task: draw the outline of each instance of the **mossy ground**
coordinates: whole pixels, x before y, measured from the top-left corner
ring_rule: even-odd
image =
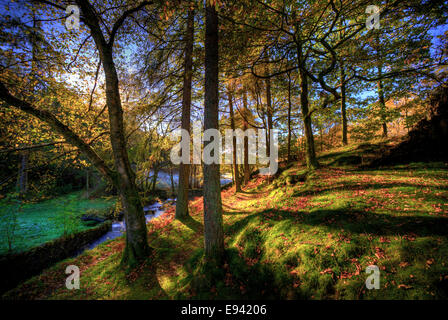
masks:
[[[259,177],[251,180],[242,193],[234,194],[234,188],[222,192],[226,251],[226,262],[223,269],[211,270],[202,263],[202,198],[197,198],[189,205],[192,219],[183,223],[174,219],[174,208],[169,209],[164,215],[152,221],[147,227],[151,246],[155,248],[153,256],[137,270],[125,273],[119,264],[125,240],[121,238],[106,243],[76,258],[63,261],[5,295],[4,298],[47,299],[243,299],[266,298],[297,299],[448,299],[448,163],[415,163],[375,169],[361,169],[363,157],[376,153],[380,145],[352,145],[321,155],[320,160],[323,167],[309,174],[299,163],[291,165],[272,181]],[[79,265],[81,272],[81,290],[67,290],[65,286],[65,267],[69,264]],[[366,267],[370,265],[377,265],[380,270],[380,290],[366,290]],[[206,284],[209,278],[215,279],[214,284],[197,286],[200,278]]]
[[[27,250],[31,248],[60,237],[64,235],[79,232],[95,226],[83,221],[79,218],[89,210],[102,211],[110,209],[114,206],[115,199],[110,198],[84,199],[81,192],[76,192],[51,199],[38,202],[18,202],[12,203],[6,199],[0,200],[0,255],[9,252],[8,237],[8,231],[12,241],[12,252],[16,253]]]

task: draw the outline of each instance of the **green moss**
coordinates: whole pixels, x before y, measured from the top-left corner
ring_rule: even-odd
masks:
[[[74,233],[88,229],[96,225],[88,222],[84,222],[79,218],[90,210],[97,212],[107,212],[114,206],[115,199],[98,199],[90,200],[82,198],[80,192],[76,192],[71,194],[36,203],[21,203],[12,201],[0,200],[0,254],[5,253],[9,251],[8,239],[10,236],[12,247],[12,252],[21,252],[65,235]]]

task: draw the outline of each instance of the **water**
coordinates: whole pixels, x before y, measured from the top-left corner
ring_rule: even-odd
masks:
[[[111,226],[111,230],[96,240],[92,242],[85,246],[76,253],[75,256],[78,256],[86,250],[91,250],[93,249],[102,243],[107,241],[112,240],[121,236],[125,233],[126,229],[126,225],[124,221],[113,221]],[[149,223],[153,219],[160,216],[164,213],[163,205],[167,204],[171,204],[175,202],[175,199],[167,199],[163,204],[158,202],[154,203],[155,204],[148,205],[143,208],[145,213],[146,223]]]
[[[75,256],[78,256],[86,250],[91,250],[106,241],[115,239],[123,235],[126,230],[126,226],[124,221],[113,221],[112,223],[111,230],[96,240],[85,246],[76,253]],[[153,219],[160,216],[165,212],[163,206],[167,204],[174,204],[177,199],[167,199],[162,203],[156,202],[152,204],[148,205],[143,208],[145,214],[146,222],[147,224]],[[230,177],[222,176],[220,180],[221,186],[231,182],[232,180]],[[160,179],[170,182],[170,178],[169,174],[163,174],[159,173],[158,180]],[[178,181],[178,177],[177,173],[173,173],[173,179],[176,185]]]
[[[171,180],[169,172],[163,171],[165,170],[161,170],[158,172],[157,179],[157,188],[169,190],[171,187]],[[221,177],[220,181],[221,185],[224,185],[233,181],[230,175],[222,174]],[[173,180],[175,187],[177,187],[179,182],[179,176],[177,171],[173,171]],[[150,170],[149,176],[151,177],[153,174],[153,170]]]

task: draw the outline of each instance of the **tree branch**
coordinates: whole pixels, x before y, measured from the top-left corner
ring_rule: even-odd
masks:
[[[12,106],[23,111],[24,112],[34,116],[40,120],[46,123],[65,138],[66,142],[78,148],[91,162],[112,184],[116,185],[116,173],[107,166],[104,160],[100,158],[98,154],[85,142],[75,133],[68,127],[55,117],[53,114],[46,110],[41,110],[27,102],[19,99],[10,94],[8,90],[2,82],[0,82],[0,99]]]

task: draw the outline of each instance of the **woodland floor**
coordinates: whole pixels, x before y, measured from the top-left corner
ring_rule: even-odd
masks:
[[[201,262],[203,239],[202,232],[202,198],[198,197],[192,202],[190,208],[192,219],[184,223],[173,219],[174,208],[168,209],[166,213],[148,224],[148,232],[151,246],[155,248],[153,256],[137,270],[126,272],[119,265],[124,243],[123,237],[105,243],[81,256],[63,261],[4,295],[5,299],[264,299],[448,299],[448,188],[448,163],[417,163],[372,169],[363,169],[359,165],[368,156],[379,152],[378,145],[362,144],[336,149],[320,156],[321,168],[305,177],[306,169],[295,162],[272,181],[257,176],[237,195],[233,189],[222,191],[227,262],[224,269],[212,271],[222,279],[214,286],[197,286],[199,278],[206,284],[211,272],[204,272]],[[68,290],[65,286],[65,267],[71,264],[79,266],[81,273],[79,290]],[[380,267],[380,289],[366,290],[366,266],[373,265]]]

